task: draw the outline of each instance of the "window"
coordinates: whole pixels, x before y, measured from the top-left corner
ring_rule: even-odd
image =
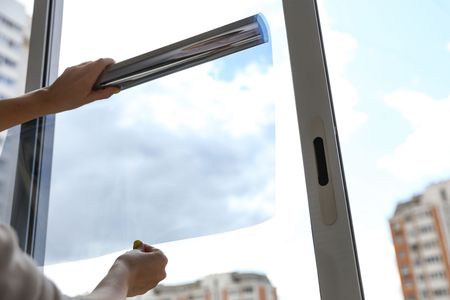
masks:
[[[77,110],[60,114],[56,116],[45,265],[44,271],[68,294],[75,295],[88,291],[118,253],[128,249],[134,239],[139,238],[152,243],[189,236],[189,232],[217,233],[223,226],[235,226],[236,231],[157,245],[171,258],[166,285],[192,281],[207,274],[244,270],[267,275],[280,297],[319,299],[319,294],[306,195],[303,185],[302,166],[283,17],[282,1],[266,2],[245,1],[236,6],[216,1],[165,1],[150,5],[146,0],[124,6],[122,1],[89,1],[65,1],[61,42],[60,69],[95,57],[110,56],[119,61],[129,58],[257,13],[264,13],[271,31],[271,43],[190,69],[123,91],[108,101],[95,103]],[[269,241],[285,250],[281,259],[274,260],[269,252],[261,251]],[[106,4],[110,13],[103,15],[102,24],[110,29],[100,35],[92,30],[99,22],[98,13]],[[301,290],[297,289],[291,268],[306,278],[308,283]],[[89,268],[91,275],[83,276],[76,272],[76,268]],[[117,22],[116,16],[126,16],[126,22]],[[83,23],[79,22],[79,11],[83,11]],[[241,229],[251,223],[256,226]],[[175,261],[183,262],[183,269]],[[107,254],[105,259],[98,257]]]
[[[447,193],[445,189],[441,189],[440,192],[441,199],[442,201],[446,201],[448,200],[447,195]]]
[[[424,226],[420,228],[420,231],[423,233],[432,232],[434,231],[434,227],[431,223],[431,225]]]
[[[449,148],[445,144],[441,144],[433,135],[444,136],[448,127],[446,123],[448,113],[445,105],[448,93],[446,80],[449,67],[447,63],[448,37],[442,28],[449,28],[447,16],[435,17],[445,11],[435,7],[441,5],[434,2],[418,6],[387,2],[362,3],[353,0],[345,5],[331,1],[320,2],[319,11],[322,17],[322,29],[330,72],[331,91],[333,95],[337,118],[337,126],[342,144],[343,161],[328,160],[329,163],[346,165],[349,199],[354,199],[350,207],[355,218],[355,238],[358,246],[365,293],[376,299],[402,299],[416,299],[414,295],[401,295],[399,287],[400,283],[396,265],[393,261],[395,254],[390,246],[388,227],[385,221],[395,214],[396,208],[401,208],[400,202],[406,200],[414,205],[419,205],[421,201],[427,201],[426,197],[416,196],[418,192],[427,195],[428,183],[445,183],[449,175],[450,166],[445,163]],[[97,222],[77,223],[73,220],[65,220],[82,233],[79,237],[92,240],[77,254],[84,256],[108,248],[102,241],[122,240],[113,245],[115,250],[125,246],[125,240],[134,239],[133,231],[141,218],[134,219],[129,217],[138,205],[129,205],[129,201],[117,202],[118,195],[125,195],[144,187],[144,178],[155,174],[143,171],[136,177],[127,176],[129,171],[145,166],[147,156],[161,154],[154,147],[146,147],[144,152],[132,148],[135,143],[129,141],[134,137],[123,132],[126,126],[135,125],[140,122],[148,122],[150,119],[133,117],[122,119],[114,118],[116,112],[130,113],[130,110],[120,111],[121,105],[134,112],[145,115],[150,112],[139,105],[132,106],[137,102],[146,102],[147,96],[136,98],[138,89],[122,92],[119,97],[131,95],[127,100],[116,101],[109,105],[101,103],[73,112],[58,116],[56,130],[55,156],[53,157],[54,177],[59,179],[52,180],[50,209],[49,214],[48,259],[47,263],[56,258],[55,251],[59,251],[61,260],[69,259],[58,240],[54,238],[58,230],[55,225],[62,226],[60,210],[69,210],[73,207],[74,216],[83,216],[76,221],[92,219],[92,209],[106,213],[98,216]],[[101,5],[102,1],[72,1],[66,1],[66,5],[72,7],[66,11],[64,19],[65,24],[62,41],[61,69],[73,63],[78,63],[82,60],[105,55],[106,48],[110,51],[128,51],[121,54],[112,53],[107,55],[120,60],[147,51],[205,30],[229,21],[258,12],[269,14],[269,22],[272,26],[272,37],[278,37],[281,43],[273,42],[273,64],[266,64],[267,69],[259,68],[264,62],[259,61],[255,65],[257,75],[263,75],[282,65],[281,71],[275,75],[276,79],[289,78],[286,82],[290,81],[289,67],[279,62],[286,62],[288,56],[282,17],[281,1],[255,4],[257,2],[240,3],[239,11],[229,12],[229,2],[221,8],[220,3],[209,4],[189,1],[188,5],[180,1],[176,6],[169,0],[159,4],[171,7],[161,7],[144,10],[140,9],[146,2],[138,2],[139,10],[127,11],[128,6],[119,5],[114,1],[104,2],[110,7],[120,7],[115,14],[108,15],[115,23],[125,15],[131,15],[135,17],[127,24],[116,30],[104,30],[101,35],[92,33],[92,28],[98,26],[98,21],[90,27],[89,32],[84,32],[82,28],[75,28],[73,24],[81,25],[79,20],[70,19],[68,12],[82,11],[88,25],[93,18],[84,7],[95,5]],[[262,208],[267,214],[258,215],[256,219],[266,221],[253,228],[219,236],[162,244],[173,257],[181,257],[177,249],[189,250],[198,249],[199,243],[205,242],[209,248],[198,254],[205,258],[209,258],[215,247],[222,242],[241,246],[242,239],[252,246],[257,246],[256,237],[267,240],[273,237],[279,247],[292,250],[289,264],[270,264],[271,260],[259,253],[258,262],[254,252],[233,256],[236,260],[232,265],[246,270],[250,269],[271,274],[281,274],[281,268],[286,274],[286,266],[306,272],[307,283],[306,290],[302,290],[302,298],[306,297],[310,299],[318,298],[317,280],[313,274],[315,270],[313,255],[314,250],[311,243],[306,201],[299,203],[298,199],[307,199],[303,189],[303,173],[295,174],[290,173],[295,165],[301,165],[300,152],[298,148],[298,132],[291,128],[297,128],[292,113],[296,109],[292,101],[288,103],[277,100],[285,109],[275,111],[283,112],[276,122],[277,140],[291,141],[292,147],[275,147],[278,154],[274,167],[278,174],[285,174],[279,180],[282,184],[275,190],[286,193],[277,199],[277,211],[273,218],[273,205],[259,205],[264,196],[275,192],[269,188],[263,196],[253,198],[249,205],[242,205],[240,197],[230,199],[230,207],[239,211],[253,211],[254,207]],[[90,123],[83,118],[94,112],[97,116],[95,125],[100,126],[114,123],[116,131],[123,134],[109,134],[107,141],[120,148],[106,147],[110,152],[120,152],[122,157],[142,158],[138,163],[127,161],[120,163],[120,172],[111,172],[117,160],[111,159],[109,151],[103,157],[96,156],[95,163],[103,163],[101,167],[95,168],[90,177],[77,174],[79,165],[66,168],[68,175],[83,179],[84,187],[95,189],[94,179],[103,178],[101,172],[126,178],[119,178],[106,184],[98,184],[104,188],[88,196],[95,198],[109,198],[113,200],[100,206],[96,201],[90,201],[88,205],[79,203],[63,203],[68,200],[57,196],[65,194],[70,188],[64,187],[64,182],[61,178],[65,154],[77,147],[86,147],[87,142],[94,147],[106,135],[93,125],[88,128],[91,135],[96,134],[98,139],[83,139],[82,134],[74,132],[67,125],[71,122],[82,127]],[[206,74],[216,80],[229,81],[235,79],[222,72],[224,65],[220,66],[220,60],[212,63],[150,83],[145,86],[155,88],[154,93],[169,89],[181,98],[186,96],[179,91],[183,84],[172,84],[203,68]],[[181,108],[175,115],[171,101],[165,101],[173,96],[159,98],[162,104],[153,106],[159,109],[166,109],[165,114],[157,114],[170,117],[170,122],[166,121],[164,125],[176,127],[187,116],[188,122],[181,123],[189,128],[181,126],[181,130],[201,133],[194,129],[202,126],[201,119],[195,113],[183,114],[193,106],[191,102],[181,103]],[[344,244],[349,247],[338,253],[354,258],[355,247],[351,242],[347,243],[339,237],[324,229],[327,234],[320,235],[322,243],[316,243],[316,252],[319,258],[324,258],[322,245],[337,240],[339,245]],[[177,26],[162,25],[167,19],[148,27],[131,26],[132,22],[139,22],[143,19],[151,19],[149,15],[156,18],[164,15],[165,11],[173,11],[175,6],[181,8],[172,13],[170,20],[177,20]],[[280,284],[278,291],[285,297],[299,298],[295,291],[284,289],[297,286],[295,279],[275,276]],[[120,211],[120,230],[111,231],[103,225],[108,218],[105,208]],[[69,269],[75,265],[66,264],[51,267],[47,266],[45,272],[64,281],[60,274],[75,274]],[[242,175],[247,179],[251,178],[260,184],[265,180],[258,181],[254,172],[242,173],[233,168],[233,164],[220,166],[231,172],[224,172],[231,177],[230,173]],[[136,140],[140,142],[155,136],[155,129],[147,130],[140,124],[134,128],[140,134]],[[66,280],[66,282],[77,282],[78,286],[60,286],[70,293],[77,293],[90,288],[81,281]],[[333,300],[335,284],[325,284],[321,290],[324,298]],[[214,217],[221,214],[198,214],[203,222],[201,228],[208,230],[207,221],[217,221]],[[348,276],[339,281],[338,292],[347,291],[340,286],[344,282],[354,281],[350,289],[359,284],[359,275],[353,280]],[[168,186],[167,191],[186,190],[193,185],[176,183]],[[228,180],[217,180],[212,176],[207,179],[216,182],[215,188],[229,188]],[[95,272],[102,273],[101,268],[106,268],[108,264],[97,261],[84,262],[91,266],[96,265]],[[222,90],[214,85],[205,85],[189,91],[194,93],[212,87],[218,95]],[[243,68],[250,57],[236,55],[229,59],[236,59],[240,62],[235,64]],[[225,267],[216,258],[208,266],[214,272]],[[62,145],[61,138],[66,132],[73,132],[71,144]],[[169,201],[160,202],[155,209],[170,213],[171,209],[165,209],[173,202]],[[174,168],[160,168],[172,171],[177,175],[192,179],[183,167],[178,173]],[[358,265],[352,260],[342,259],[334,262],[354,268]],[[346,204],[339,208],[339,216],[347,216],[350,210],[346,202],[337,202]],[[326,217],[327,209],[321,212],[312,210],[313,216],[311,223],[315,226],[318,219],[317,215],[321,214]],[[334,129],[328,136],[334,146],[336,140],[334,119],[328,125]],[[215,144],[217,150],[226,150],[235,144],[223,142]],[[181,230],[193,224],[188,220],[182,219],[175,230]],[[323,259],[318,259],[319,274],[329,270]],[[155,28],[162,33],[157,42],[148,38]],[[188,274],[178,274],[170,279],[177,282],[187,280]],[[205,151],[201,157],[208,157],[217,163],[220,159],[213,159],[218,153]],[[307,5],[310,1],[283,1],[287,5]],[[253,165],[260,172],[260,159],[249,154],[247,158],[253,158]],[[184,148],[175,146],[167,140],[158,138],[158,142],[164,143],[183,152]],[[284,89],[288,94],[275,98],[292,99],[292,87]],[[182,157],[181,161],[194,165],[199,162],[195,159]],[[193,11],[203,13],[202,17],[185,16],[186,12]],[[239,93],[253,90],[244,84],[238,86]],[[17,30],[17,23],[0,20],[12,28]],[[423,57],[430,57],[439,63],[424,63]],[[139,212],[150,212],[150,204],[146,203]],[[243,150],[238,146],[245,146],[254,140],[245,139],[243,145],[237,144],[237,150]],[[418,41],[433,39],[420,47],[416,47]],[[82,157],[87,160],[99,154],[92,150],[93,154]],[[338,181],[334,178],[333,184],[340,185],[344,178],[338,177]],[[382,289],[379,284],[379,278],[387,278]],[[193,188],[191,193],[186,193],[186,199],[199,191]],[[193,141],[188,138],[182,146],[189,146]],[[238,186],[232,186],[238,191],[246,195],[245,191]],[[97,244],[91,241],[96,239],[88,234],[98,234]],[[193,20],[202,20],[194,30]],[[422,18],[424,14],[426,19],[420,24],[414,21]],[[251,69],[248,73],[242,74],[237,71],[230,73],[245,75],[253,74]],[[294,216],[294,212],[305,212],[304,216]],[[345,217],[342,223],[352,224],[350,219]],[[266,9],[266,6],[275,5],[277,10]],[[100,42],[105,48],[90,46]],[[205,170],[204,165],[198,163],[198,170]],[[104,28],[112,29],[114,25],[106,27],[107,20],[105,18]],[[157,177],[157,181],[149,184],[159,184],[162,177]],[[251,59],[265,57],[251,54]],[[252,122],[248,123],[245,129],[252,129]],[[266,88],[275,82],[268,81],[267,85],[261,85]],[[412,234],[419,239],[421,231]],[[292,14],[292,10],[284,9],[287,15]],[[327,280],[333,276],[322,276],[322,280]],[[233,64],[224,63],[226,68],[231,68]],[[312,160],[305,160],[305,165],[309,166]],[[120,36],[121,49],[116,45]],[[145,15],[141,18],[136,16],[144,11]],[[135,36],[139,37],[139,45],[135,43]],[[182,211],[186,206],[174,206]],[[279,115],[270,109],[268,114]],[[311,207],[316,208],[318,202],[313,202]],[[267,135],[273,136],[273,131],[268,130]],[[351,235],[345,235],[352,237],[352,227],[348,225]],[[73,163],[72,159],[66,159],[67,164]],[[279,163],[285,167],[279,172]],[[229,220],[242,220],[225,216]],[[97,225],[94,232],[90,224]],[[75,53],[68,51],[72,49],[80,50]],[[404,37],[399,44],[398,36]],[[223,112],[219,108],[212,112]],[[255,144],[256,151],[262,150]],[[237,130],[237,135],[242,134],[241,130]],[[69,183],[78,181],[67,179]],[[259,7],[253,10],[252,4]],[[231,160],[237,156],[229,155]],[[307,76],[316,74],[311,71]],[[305,43],[305,49],[311,43]],[[89,45],[89,47],[80,47],[80,45]],[[435,45],[441,45],[438,51]],[[271,170],[262,170],[270,174]],[[436,152],[426,153],[431,149]],[[323,91],[329,92],[326,86]],[[328,14],[333,22],[329,22]],[[320,52],[321,48],[317,48],[316,52]],[[318,230],[314,236],[318,238]],[[262,266],[261,261],[268,265]],[[271,118],[261,118],[266,121]],[[326,219],[331,224],[333,220]],[[194,100],[201,99],[193,96]],[[220,14],[213,13],[220,10]],[[300,25],[298,31],[303,30]],[[432,95],[425,95],[428,91]],[[233,126],[226,128],[233,130]],[[206,182],[199,180],[206,186]],[[286,189],[284,184],[290,185]],[[347,189],[343,193],[345,198]],[[324,69],[319,68],[317,73]],[[127,105],[122,103],[128,100]],[[81,261],[72,263],[81,264]],[[282,125],[278,126],[280,119]],[[226,266],[230,267],[228,260]],[[294,62],[296,57],[292,55]],[[312,84],[318,83],[312,80]],[[234,100],[234,96],[228,98]],[[413,222],[418,220],[412,218]],[[275,53],[285,53],[280,55]],[[163,123],[160,119],[155,119]],[[73,42],[74,46],[69,45]],[[163,82],[167,83],[164,87]]]
[[[6,75],[0,75],[0,84],[3,83],[4,85],[11,86],[15,84],[15,80],[11,78]]]
[[[410,274],[410,270],[408,266],[403,266],[401,269],[401,274],[404,276],[409,276]]]
[[[433,294],[436,296],[441,296],[446,295],[448,294],[448,290],[444,288],[440,289],[437,289],[433,290]]]
[[[411,289],[413,286],[413,285],[412,281],[408,280],[407,279],[404,283],[405,288],[407,289]]]
[[[17,63],[9,58],[5,56],[0,54],[0,65],[3,64],[9,67],[13,68],[17,66]]]

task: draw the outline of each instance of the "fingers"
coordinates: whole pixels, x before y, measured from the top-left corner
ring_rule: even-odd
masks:
[[[96,81],[97,79],[104,70],[110,65],[115,63],[115,61],[111,58],[101,58],[94,61],[88,61],[72,67],[73,68],[77,69],[81,72],[85,73],[85,74],[89,79],[89,81]]]
[[[112,95],[120,92],[120,88],[118,87],[108,87],[103,89],[92,91],[88,97],[89,101],[92,101],[102,99],[106,99],[112,96]]]
[[[92,63],[92,67],[99,73],[100,73],[108,66],[116,62],[111,58],[101,58],[93,62]]]
[[[157,249],[153,247],[152,246],[147,244],[143,244],[143,251],[146,252],[151,252],[155,250]]]

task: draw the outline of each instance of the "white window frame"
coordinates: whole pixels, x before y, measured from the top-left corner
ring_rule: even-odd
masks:
[[[357,300],[364,299],[350,210],[329,83],[316,2],[315,0],[283,0],[296,104],[308,198],[321,299],[326,300]],[[11,222],[12,226],[17,230],[21,247],[42,266],[44,262],[52,156],[53,152],[54,116],[50,115],[23,124],[21,130],[18,165]],[[63,0],[35,0],[30,45],[26,90],[30,91],[47,85],[57,78],[63,9]]]

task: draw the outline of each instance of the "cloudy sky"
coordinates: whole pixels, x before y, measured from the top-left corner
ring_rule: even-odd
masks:
[[[65,0],[60,68],[98,57],[109,56],[119,61],[259,12],[265,13],[271,30],[271,48],[259,49],[185,71],[122,93],[110,100],[58,116],[57,125],[47,254],[49,262],[115,251],[137,234],[149,240],[192,233],[262,221],[276,212],[273,217],[259,225],[229,233],[161,244],[169,259],[167,283],[185,282],[212,273],[238,270],[264,272],[278,289],[280,299],[319,299],[307,205],[289,75],[289,65],[283,26],[281,1],[242,0],[233,5],[210,1],[135,1],[125,7],[122,1]],[[366,299],[402,299],[388,224],[396,204],[419,192],[431,183],[450,178],[449,141],[450,113],[450,4],[444,0],[401,0],[397,1],[323,0],[319,4],[333,97],[341,142]],[[52,265],[45,271],[68,293],[84,292],[95,284],[116,254],[93,261]],[[84,272],[88,264],[99,266],[88,274]],[[60,246],[74,245],[74,251],[68,251]]]

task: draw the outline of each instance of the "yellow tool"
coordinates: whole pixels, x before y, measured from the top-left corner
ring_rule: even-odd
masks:
[[[140,240],[135,240],[133,243],[133,249],[139,249],[143,244],[144,243]]]

